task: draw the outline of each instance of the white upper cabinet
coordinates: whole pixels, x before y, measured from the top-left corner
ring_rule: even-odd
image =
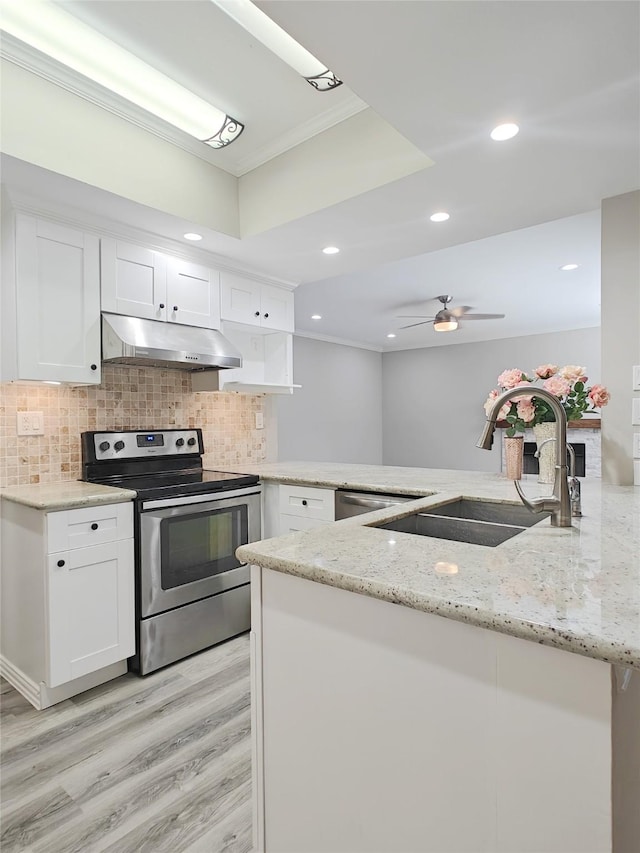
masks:
[[[221,316],[223,320],[274,330],[289,332],[294,332],[293,292],[273,285],[256,282],[235,274],[224,271],[220,275]]]
[[[15,246],[5,247],[14,256],[15,268],[3,285],[3,335],[5,339],[4,379],[55,381],[95,385],[100,382],[100,291],[99,242],[97,237],[78,230],[19,212],[15,217]]]
[[[182,324],[207,328],[220,328],[219,280],[219,273],[206,267],[176,258],[167,258],[167,319]]]
[[[167,265],[165,257],[159,253],[121,241],[103,238],[101,245],[102,310],[147,319],[166,320]]]
[[[208,328],[218,328],[220,321],[219,298],[219,275],[217,271],[180,259],[124,242],[111,239],[103,239],[101,249],[102,295],[102,310],[147,319],[152,319]]]

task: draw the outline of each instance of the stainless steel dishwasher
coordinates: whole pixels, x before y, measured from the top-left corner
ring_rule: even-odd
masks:
[[[390,507],[407,501],[416,500],[419,496],[396,495],[356,491],[336,490],[335,501],[335,520],[338,520]]]

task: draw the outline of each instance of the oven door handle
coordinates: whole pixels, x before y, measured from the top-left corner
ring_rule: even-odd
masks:
[[[260,495],[262,491],[261,486],[255,486],[244,489],[230,490],[222,490],[205,494],[200,494],[187,496],[145,501],[142,502],[141,507],[142,512],[155,509],[178,506],[187,506],[202,503],[208,503],[241,497],[246,497],[252,495]]]

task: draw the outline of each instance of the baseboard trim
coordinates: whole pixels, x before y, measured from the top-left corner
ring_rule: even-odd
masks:
[[[73,680],[57,687],[51,688],[42,682],[36,683],[23,672],[0,654],[0,675],[4,678],[38,710],[43,710],[49,707],[106,682],[114,679],[127,672],[127,660],[120,661]]]

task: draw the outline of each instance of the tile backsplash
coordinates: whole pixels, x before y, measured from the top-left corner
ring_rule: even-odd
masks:
[[[102,385],[75,387],[42,384],[0,384],[0,486],[53,482],[79,478],[81,474],[80,433],[90,430],[202,428],[205,451],[204,467],[231,470],[241,468],[243,464],[264,462],[266,457],[265,429],[255,430],[255,413],[264,411],[264,397],[221,392],[192,392],[190,374],[177,370],[102,365]],[[42,412],[44,417],[44,435],[17,436],[17,412]]]

